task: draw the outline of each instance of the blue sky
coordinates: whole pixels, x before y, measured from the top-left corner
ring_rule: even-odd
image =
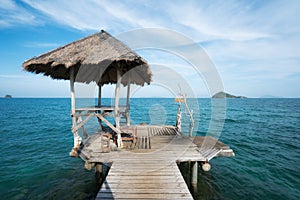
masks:
[[[271,95],[285,97],[300,97],[300,21],[300,1],[206,1],[190,0],[180,1],[172,0],[158,1],[152,0],[126,1],[106,0],[108,1],[86,0],[71,1],[67,0],[46,0],[42,1],[28,0],[13,1],[7,0],[2,0],[0,6],[0,50],[1,54],[0,71],[0,96],[10,94],[16,97],[69,97],[69,83],[65,81],[50,80],[51,78],[33,74],[23,71],[21,65],[27,59],[104,29],[113,35],[117,36],[127,31],[143,28],[164,28],[175,31],[188,37],[203,48],[214,64],[221,78],[225,90],[233,94],[251,97],[259,97],[265,95]],[[175,68],[178,67],[178,72],[193,86],[195,95],[201,97],[205,97],[210,95],[205,82],[188,69],[188,64],[177,56],[171,55],[165,52],[155,50],[149,51],[141,50],[137,52],[145,58],[150,64],[171,65]],[[139,95],[158,96],[165,94],[163,90],[159,91],[156,84],[154,87],[148,87]],[[110,96],[112,87],[108,86],[104,92],[104,96]]]

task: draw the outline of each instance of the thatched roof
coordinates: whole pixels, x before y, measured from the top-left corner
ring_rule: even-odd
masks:
[[[70,69],[75,68],[75,81],[78,82],[89,83],[93,81],[99,84],[117,83],[117,68],[121,73],[123,85],[127,85],[129,80],[133,83],[140,85],[144,85],[145,83],[150,84],[152,75],[147,62],[124,44],[103,30],[97,33],[79,40],[58,48],[54,50],[28,60],[23,63],[23,68],[28,71],[33,72],[38,74],[41,73],[54,79],[59,79],[70,80]]]

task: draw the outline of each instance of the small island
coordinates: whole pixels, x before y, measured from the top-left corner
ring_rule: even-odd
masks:
[[[12,98],[12,95],[5,95],[4,98]]]
[[[222,91],[220,92],[219,92],[213,95],[212,98],[246,98],[248,97],[242,96],[236,96]]]

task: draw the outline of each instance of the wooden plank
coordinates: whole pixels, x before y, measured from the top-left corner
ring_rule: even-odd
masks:
[[[155,188],[151,189],[147,187],[147,184],[144,184],[144,188],[131,188],[131,190],[119,188],[110,187],[110,184],[107,189],[101,188],[101,193],[106,193],[110,192],[114,193],[131,194],[133,193],[138,194],[155,194],[159,193],[162,194],[185,193],[189,193],[189,192],[188,188],[164,188],[162,185],[162,188]]]
[[[86,112],[84,111],[88,112],[101,111],[106,111],[104,110],[110,111],[114,111],[115,108],[110,106],[104,106],[98,107],[92,106],[90,107],[76,108],[76,110],[75,108],[76,112]],[[119,110],[121,111],[125,111],[126,109],[126,107],[124,106],[119,106]]]
[[[136,189],[141,189],[145,188],[154,189],[158,189],[162,188],[169,189],[179,188],[185,185],[185,183],[175,182],[176,183],[168,182],[164,183],[144,182],[136,183],[132,182],[129,184],[115,183],[111,183],[111,181],[109,185],[105,184],[102,187],[102,189],[116,188],[129,189],[135,188]]]
[[[100,199],[173,199],[171,200],[178,199],[193,199],[190,194],[186,193],[180,194],[172,193],[174,194],[153,194],[149,195],[148,193],[144,194],[126,194],[126,195],[119,193],[99,193],[96,198],[97,200]]]

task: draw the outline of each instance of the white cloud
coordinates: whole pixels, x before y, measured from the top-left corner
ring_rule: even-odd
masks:
[[[0,24],[0,28],[7,27],[15,26],[20,24],[29,25],[35,25],[40,23],[33,14],[24,8],[17,4],[13,1],[9,0],[2,0],[0,6],[0,18],[1,16]]]
[[[140,8],[145,7],[142,2],[130,1],[102,1],[92,0],[88,1],[84,0],[79,0],[74,3],[73,1],[61,0],[44,1],[22,0],[26,3],[32,7],[49,16],[56,21],[61,24],[67,25],[74,28],[81,30],[101,30],[99,29],[118,30],[115,32],[120,32],[134,28],[149,27],[158,27],[158,24],[153,19],[153,12],[145,13],[148,11]],[[150,7],[147,7],[149,12]]]
[[[22,45],[25,47],[29,47],[33,48],[31,47],[37,48],[52,47],[58,47],[62,44],[54,43],[50,43],[34,42],[28,42]]]
[[[47,20],[53,20],[60,24],[80,30],[95,30],[106,29],[113,34],[119,33],[137,28],[162,27],[177,31],[186,35],[196,41],[200,41],[224,78],[226,88],[226,82],[233,80],[239,81],[243,79],[249,82],[259,80],[275,80],[288,81],[287,78],[300,73],[299,61],[300,43],[299,9],[300,1],[285,2],[281,1],[207,1],[178,1],[174,0],[158,1],[134,1],[130,0],[120,1],[109,0],[102,1],[92,0],[88,1],[48,0],[43,1],[23,0],[23,2],[32,7],[30,11],[12,1],[3,1],[0,6],[1,16],[5,16],[0,22],[0,27],[9,26],[16,22],[24,24],[32,24],[37,23],[37,15],[42,14],[48,17]],[[170,62],[166,61],[166,59],[157,59],[158,63],[165,62],[180,67],[182,63],[176,64],[170,57]],[[159,52],[150,57],[158,56]],[[53,44],[40,44],[49,46]],[[182,71],[187,74],[190,72]],[[33,10],[39,11],[33,13]]]
[[[223,1],[206,2],[202,1],[133,1],[129,0],[123,1],[115,1],[79,0],[75,2],[63,0],[42,1],[22,0],[27,4],[52,18],[58,22],[80,30],[98,30],[102,28],[120,32],[136,28],[163,27],[178,31],[190,36],[197,40],[203,41],[204,40],[218,39],[235,40],[240,41],[274,37],[282,27],[287,27],[286,23],[296,25],[297,21],[290,18],[297,18],[292,14],[297,13],[296,5],[279,2],[267,2]],[[297,30],[300,28],[292,28]]]

